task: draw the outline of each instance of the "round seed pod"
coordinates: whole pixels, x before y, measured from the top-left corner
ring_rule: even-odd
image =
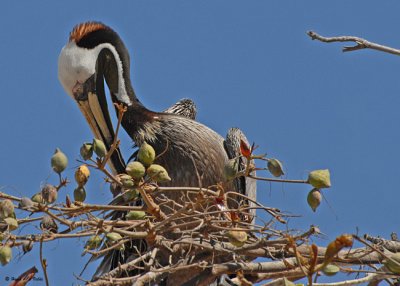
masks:
[[[225,164],[224,169],[224,176],[227,181],[229,181],[235,178],[238,173],[238,160],[236,159],[231,159]]]
[[[74,196],[74,200],[78,202],[84,202],[86,198],[86,193],[85,188],[81,187],[79,187],[75,189],[73,194]]]
[[[315,188],[319,188],[317,189],[323,188],[327,188],[331,187],[330,174],[329,170],[327,169],[323,170],[316,170],[309,173],[308,179],[308,183],[312,185]]]
[[[42,193],[40,192],[35,194],[31,197],[31,200],[36,203],[44,203],[43,196],[42,198]]]
[[[270,173],[275,177],[279,177],[283,175],[284,175],[283,167],[281,162],[279,160],[275,159],[269,159],[267,165],[267,167]]]
[[[86,243],[85,248],[85,249],[92,250],[96,249],[101,245],[102,239],[100,236],[96,235],[93,236],[92,235]]]
[[[106,236],[107,241],[114,243],[122,239],[122,237],[119,233],[113,232],[109,232],[111,233],[107,233]]]
[[[46,203],[52,203],[56,201],[58,196],[58,192],[56,187],[50,184],[46,184],[42,187],[41,194],[41,195],[43,199]]]
[[[128,220],[142,220],[146,218],[146,213],[142,211],[129,211],[126,215],[125,219],[126,218]]]
[[[65,170],[68,164],[68,159],[66,155],[58,148],[55,151],[54,155],[51,158],[51,164],[52,168],[55,172],[59,174]]]
[[[331,264],[329,264],[325,266],[322,270],[323,273],[327,276],[333,276],[337,274],[340,270],[340,269],[337,265]]]
[[[93,150],[98,157],[101,158],[105,157],[107,150],[105,145],[103,141],[95,138],[93,141]]]
[[[322,196],[319,189],[317,189],[313,188],[309,193],[307,197],[307,201],[312,210],[315,212],[318,207],[320,204],[322,200]]]
[[[78,167],[75,172],[75,180],[77,183],[79,187],[83,187],[87,182],[89,178],[90,174],[90,170],[89,169],[86,165],[82,165]]]
[[[33,202],[30,198],[26,197],[22,197],[21,200],[18,205],[19,207],[20,208],[25,210],[29,210],[33,208]]]
[[[0,219],[2,219],[13,216],[14,212],[14,205],[12,201],[8,199],[5,199],[0,201]]]
[[[122,185],[123,185],[124,188],[128,189],[134,187],[134,182],[131,176],[126,174],[122,174],[120,175],[119,176],[120,180]]]
[[[247,233],[244,231],[231,230],[227,232],[227,236],[231,244],[237,247],[240,247],[244,245],[248,238]]]
[[[148,176],[153,180],[157,182],[164,182],[171,181],[171,179],[168,174],[164,167],[161,166],[157,164],[153,164],[148,167],[147,172]]]
[[[154,162],[155,158],[155,151],[153,147],[145,142],[140,146],[137,157],[140,162],[145,166],[149,166]]]
[[[10,262],[12,258],[12,250],[9,246],[5,245],[1,246],[0,247],[0,263],[4,266]]]
[[[51,232],[56,233],[58,232],[58,226],[54,220],[54,219],[47,215],[43,217],[41,222],[40,225],[40,226],[42,230],[46,230]]]
[[[389,259],[387,259],[384,263],[384,264],[388,270],[395,274],[400,274],[400,253],[395,253],[389,257],[391,258]]]
[[[8,229],[11,231],[16,230],[18,227],[18,222],[15,218],[9,217],[5,218],[4,220],[7,224],[8,225]]]
[[[93,155],[93,145],[90,143],[85,143],[81,146],[80,150],[80,154],[81,156],[85,161],[91,159]]]
[[[145,174],[145,168],[142,163],[141,163],[137,161],[133,161],[135,162],[130,162],[126,167],[126,171],[128,175],[137,180],[140,180]]]
[[[111,232],[106,235],[107,243],[110,247],[111,246],[119,242],[122,238],[122,237],[119,233]],[[117,247],[117,249],[122,250],[125,248],[123,243],[121,245]]]

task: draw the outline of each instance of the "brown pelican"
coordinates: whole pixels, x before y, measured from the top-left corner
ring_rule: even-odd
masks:
[[[108,110],[104,85],[104,79],[109,89],[112,102],[122,104],[127,107],[127,112],[123,115],[122,126],[138,147],[145,142],[153,146],[157,154],[164,154],[157,159],[157,163],[165,167],[173,181],[163,184],[167,186],[212,186],[222,181],[225,189],[243,193],[255,199],[255,184],[246,185],[246,181],[227,182],[224,176],[224,167],[229,159],[240,156],[238,146],[240,139],[247,140],[239,129],[231,129],[226,140],[208,127],[191,119],[193,111],[172,107],[164,112],[155,112],[148,109],[137,98],[130,81],[130,59],[127,49],[118,34],[106,25],[98,22],[88,22],[77,25],[70,34],[69,41],[63,48],[59,57],[59,78],[65,90],[77,103],[89,124],[95,137],[101,139],[109,147],[114,138],[114,133]],[[111,158],[110,167],[114,173],[124,173],[124,162],[119,150]],[[180,194],[169,193],[168,198],[174,201],[180,201]],[[232,200],[228,203],[228,207],[237,207],[239,203]],[[173,112],[184,115],[178,115]]]

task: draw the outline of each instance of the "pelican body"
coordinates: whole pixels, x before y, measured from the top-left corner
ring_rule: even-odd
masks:
[[[108,110],[103,81],[104,78],[110,90],[111,97],[113,102],[125,105],[127,109],[122,120],[122,126],[138,147],[145,141],[153,147],[158,155],[165,152],[156,162],[165,167],[173,180],[168,185],[175,186],[199,186],[199,182],[206,187],[224,181],[223,168],[228,159],[223,143],[224,139],[214,131],[202,124],[188,118],[171,113],[161,113],[150,111],[137,98],[131,84],[130,77],[130,59],[126,48],[119,36],[110,28],[100,23],[89,22],[79,25],[71,32],[68,44],[62,49],[59,59],[59,79],[66,91],[77,103],[88,122],[96,138],[103,140],[109,147],[114,138],[114,134]],[[124,165],[119,153],[111,159],[111,168],[114,173],[124,173]],[[196,172],[202,177],[200,182],[198,178]]]
[[[115,137],[107,104],[104,79],[108,87],[112,102],[122,104],[127,108],[121,124],[136,146],[139,146],[145,142],[153,146],[157,154],[163,154],[156,159],[156,163],[162,165],[168,172],[172,180],[163,186],[196,187],[208,187],[222,182],[225,191],[234,191],[249,195],[251,198],[255,198],[255,184],[251,184],[251,189],[246,188],[246,181],[226,182],[224,175],[224,166],[230,158],[240,156],[238,144],[230,142],[234,135],[243,136],[234,129],[227,141],[218,134],[206,126],[190,118],[194,118],[193,111],[172,107],[163,112],[155,112],[148,109],[140,102],[135,93],[130,80],[130,59],[128,51],[118,34],[106,25],[98,22],[87,22],[76,26],[70,34],[69,41],[63,48],[59,57],[59,79],[65,90],[76,102],[88,122],[95,137],[102,140],[109,149]],[[125,169],[125,163],[118,148],[112,156],[109,165],[114,174],[124,173]],[[179,202],[181,193],[168,192],[168,199]],[[229,207],[237,207],[241,202],[233,202]],[[180,113],[186,116],[174,114],[174,112]],[[187,102],[179,107],[185,106]]]

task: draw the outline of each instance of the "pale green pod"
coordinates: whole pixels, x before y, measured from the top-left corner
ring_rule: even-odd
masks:
[[[9,246],[5,245],[1,246],[0,247],[0,263],[4,266],[10,262],[12,258],[12,250]]]
[[[337,265],[331,264],[326,265],[323,269],[322,267],[322,272],[327,276],[333,276],[337,274],[340,270],[340,269]]]
[[[55,172],[59,174],[65,170],[68,164],[68,159],[66,155],[58,148],[56,148],[55,152],[51,158],[51,164],[52,168]]]
[[[270,173],[275,177],[281,177],[283,174],[284,176],[283,166],[281,162],[278,160],[273,158],[268,160],[267,167]]]
[[[84,187],[77,187],[74,191],[73,196],[74,194],[74,200],[78,202],[84,202],[86,198],[86,191]]]
[[[130,162],[126,167],[126,171],[128,175],[129,175],[133,178],[139,180],[145,175],[145,168],[143,164],[137,161],[133,161],[135,162]]]
[[[93,250],[98,248],[101,245],[102,239],[100,236],[96,235],[93,236],[92,235],[86,243],[85,248],[89,250]]]
[[[142,220],[146,218],[146,213],[143,211],[129,211],[126,216],[126,219],[129,220]]]
[[[137,157],[140,162],[145,166],[149,166],[154,162],[155,158],[155,151],[153,147],[145,142],[140,146]]]
[[[94,140],[93,138],[93,150],[98,157],[101,158],[105,157],[107,153],[107,150],[105,145],[103,141],[95,138]]]
[[[307,197],[307,201],[312,210],[315,212],[318,207],[320,204],[322,200],[322,196],[319,189],[312,189],[309,193]]]
[[[8,199],[5,199],[0,201],[0,219],[2,219],[13,216],[14,212],[14,205],[12,201]]]
[[[17,220],[16,219],[11,217],[8,217],[3,220],[7,223],[8,227],[9,230],[12,231],[17,229],[19,225]]]
[[[164,182],[171,181],[171,179],[168,174],[164,167],[161,166],[157,164],[153,164],[149,166],[147,170],[147,175],[153,180],[157,182]]]
[[[81,146],[80,150],[80,154],[81,156],[85,161],[91,159],[93,155],[93,145],[90,143],[85,143]]]
[[[319,189],[322,188],[327,188],[331,187],[330,174],[329,170],[327,169],[323,169],[325,170],[316,170],[309,173],[308,180],[307,182],[313,186],[314,187]]]

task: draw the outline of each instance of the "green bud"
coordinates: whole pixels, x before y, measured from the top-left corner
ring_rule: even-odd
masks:
[[[100,236],[96,235],[93,236],[92,235],[86,243],[85,248],[89,250],[93,250],[98,248],[101,245],[102,239]]]
[[[105,157],[107,152],[106,147],[103,141],[95,138],[94,140],[93,138],[93,150],[98,157],[101,158]]]
[[[9,246],[5,245],[1,246],[0,247],[0,263],[4,266],[10,262],[12,258],[12,250]]]
[[[135,162],[131,162],[127,165],[126,170],[127,174],[131,176],[133,178],[138,180],[142,178],[145,174],[145,168],[142,163],[141,163],[137,161],[133,161]]]
[[[58,192],[56,187],[50,184],[46,184],[42,187],[41,194],[41,195],[43,199],[46,203],[52,203],[56,201],[58,196]]]
[[[13,216],[14,212],[14,205],[12,201],[8,199],[5,199],[0,201],[0,219],[2,219]]]
[[[74,191],[73,196],[74,194],[74,200],[78,202],[84,202],[86,198],[86,192],[84,187],[77,187]]]
[[[388,270],[395,274],[400,274],[400,253],[395,253],[389,257],[391,259],[387,259],[384,263],[384,264]]]
[[[11,217],[8,217],[3,220],[7,223],[8,226],[8,229],[11,231],[16,230],[18,227],[18,221],[15,219]]]
[[[279,177],[283,175],[284,175],[283,167],[281,162],[278,160],[273,158],[268,160],[267,167],[270,173],[275,177]]]
[[[319,189],[317,189],[313,188],[309,193],[307,197],[307,201],[312,210],[315,212],[318,207],[320,204],[322,200],[322,196]]]
[[[80,150],[80,154],[81,156],[85,161],[90,159],[93,155],[93,145],[90,143],[85,143],[81,146]]]
[[[171,179],[168,174],[164,167],[161,166],[157,164],[153,164],[148,167],[147,172],[148,176],[153,180],[157,182],[164,182],[171,181]]]
[[[145,219],[146,215],[146,213],[142,211],[129,211],[126,216],[126,219],[129,220],[141,220]]]
[[[329,170],[327,169],[323,170],[316,170],[309,173],[308,179],[308,183],[312,185],[314,187],[319,189],[322,188],[327,188],[331,187],[330,174]]]
[[[248,238],[247,234],[245,231],[231,230],[227,232],[227,236],[231,244],[237,247],[240,247],[244,245]]]
[[[137,157],[140,162],[145,166],[149,166],[154,162],[155,158],[155,151],[153,147],[145,142],[140,146]]]
[[[326,265],[323,269],[322,267],[322,272],[327,276],[333,276],[339,272],[340,270],[340,269],[337,265],[331,264]]]
[[[66,155],[58,148],[55,151],[54,155],[51,158],[51,164],[52,168],[55,172],[59,174],[65,170],[68,164],[68,159]]]
[[[231,159],[225,164],[224,169],[224,176],[227,181],[229,181],[235,178],[238,173],[238,160],[236,159]]]

